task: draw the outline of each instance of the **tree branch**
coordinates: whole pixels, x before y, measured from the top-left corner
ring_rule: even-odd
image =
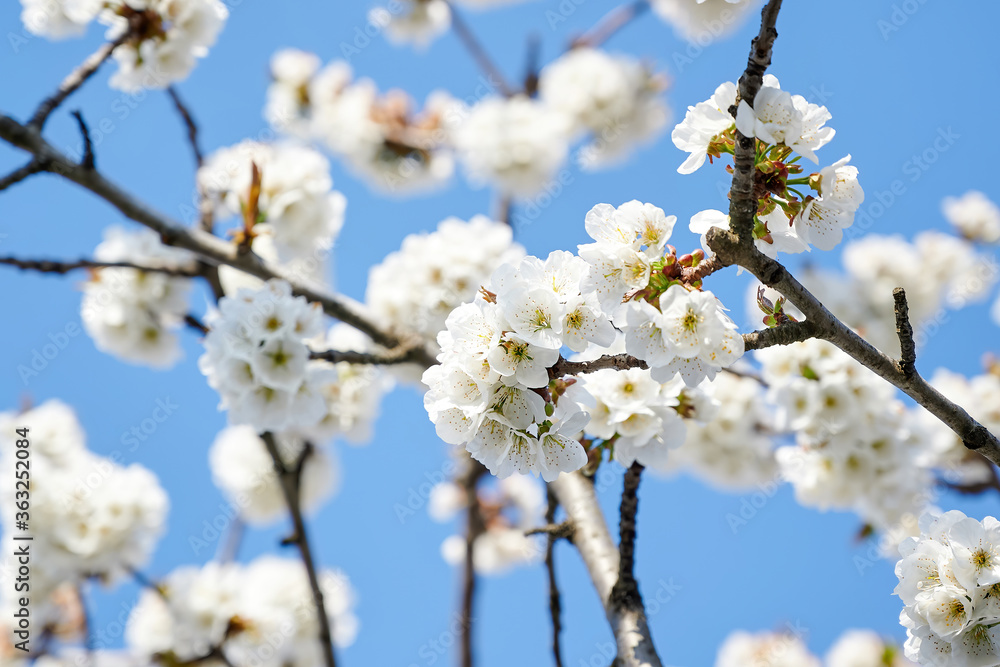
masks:
[[[290,283],[294,293],[321,304],[327,314],[365,333],[382,347],[395,348],[402,342],[396,335],[383,331],[364,314],[361,306],[345,297],[332,295],[307,286],[285,271],[265,262],[252,253],[239,254],[234,245],[198,229],[190,229],[156,211],[102,176],[99,171],[86,169],[69,159],[43,139],[37,131],[7,116],[0,115],[0,138],[32,154],[45,165],[46,170],[56,173],[94,193],[118,209],[123,215],[158,232],[164,243],[191,251],[215,264],[223,264],[231,266],[263,280],[278,278]],[[414,353],[417,361],[426,367],[436,363],[430,352],[422,348],[421,352]]]
[[[500,93],[507,98],[514,95],[516,91],[508,84],[500,69],[495,63],[456,8],[453,3],[448,2],[451,18],[452,27],[456,35],[484,73],[489,79],[491,83],[496,85]]]
[[[638,609],[623,609],[612,603],[612,591],[618,579],[620,558],[618,550],[613,543],[599,506],[592,482],[579,473],[561,474],[550,486],[575,527],[573,541],[586,566],[603,606],[617,644],[618,656],[616,663],[626,667],[663,667],[653,644],[644,611],[640,605]]]
[[[908,318],[908,305],[904,288],[898,287],[893,290],[895,319],[897,335],[900,341],[901,355],[899,366],[901,373],[906,377],[912,377],[916,372],[915,368],[916,356],[915,343],[913,337],[913,330]]]
[[[96,165],[94,152],[89,130],[81,111],[77,109],[72,111],[71,114],[75,119],[82,137],[83,145],[83,155],[80,161],[80,165],[86,169],[94,169]]]
[[[294,542],[298,548],[302,560],[307,573],[318,620],[319,628],[319,640],[321,644],[326,667],[336,667],[336,660],[333,648],[331,626],[326,610],[323,593],[319,581],[300,505],[300,486],[302,466],[311,449],[308,443],[296,465],[290,468],[285,464],[272,433],[264,432],[261,436],[272,459],[293,525],[294,536],[287,542]]]
[[[593,361],[580,361],[576,362],[567,360],[561,357],[549,370],[549,378],[556,378],[568,375],[575,375],[591,373],[604,369],[623,370],[634,368],[647,369],[648,365],[643,361],[631,355],[625,354],[605,355]]]
[[[177,92],[175,87],[171,85],[167,88],[167,92],[180,116],[187,130],[187,137],[195,159],[196,169],[201,167],[204,161],[203,154],[200,148],[198,136],[198,128],[191,113],[182,100]]]
[[[647,11],[650,7],[648,0],[636,0],[630,3],[622,5],[612,10],[605,15],[591,28],[585,33],[573,41],[570,48],[590,47],[597,48],[634,20]]]
[[[460,625],[461,629],[460,658],[462,667],[473,667],[474,662],[473,647],[473,631],[476,578],[474,558],[476,540],[485,532],[485,526],[480,507],[477,488],[479,480],[487,470],[481,464],[470,457],[466,457],[468,467],[461,481],[466,496],[467,512],[466,539],[466,549],[463,576],[463,588]]]
[[[754,224],[758,203],[754,190],[756,147],[756,138],[744,136],[737,128],[735,135],[734,171],[730,195],[730,228],[742,243],[751,244]],[[753,39],[746,69],[739,81],[737,106],[742,99],[752,108],[756,95],[762,84],[763,73],[770,64],[773,46],[777,33],[775,26],[782,0],[770,0],[762,10],[762,21],[758,36]],[[731,111],[735,118],[736,106]]]
[[[554,547],[558,537],[554,532],[549,532],[547,536],[545,563],[548,580],[549,596],[549,608],[552,625],[552,650],[555,667],[563,667],[560,633],[562,628],[561,619],[561,597],[556,576],[554,556]],[[558,507],[558,501],[550,485],[546,485],[547,507],[545,518],[549,526],[554,525],[556,512]]]
[[[0,192],[39,172],[45,171],[45,167],[38,161],[33,159],[25,165],[15,170],[6,176],[0,179]]]
[[[396,348],[383,354],[336,350],[310,351],[309,359],[322,360],[332,363],[346,362],[353,364],[384,365],[396,365],[408,363],[420,363],[421,356],[425,351],[420,347],[410,347],[406,348]]]
[[[176,277],[196,278],[202,275],[198,269],[167,267],[154,267],[141,265],[130,262],[106,262],[88,259],[83,259],[72,261],[64,261],[29,259],[23,259],[11,256],[2,256],[0,260],[0,265],[9,265],[24,271],[28,270],[63,275],[71,271],[81,269],[126,268],[151,273],[161,273]]]
[[[742,244],[731,232],[713,227],[708,233],[707,242],[711,249],[727,264],[738,264],[753,273],[764,285],[774,288],[800,310],[815,329],[815,337],[825,339],[908,395],[947,425],[962,439],[966,447],[979,453],[994,463],[1000,465],[1000,441],[962,408],[948,399],[930,385],[915,371],[908,375],[899,363],[870,344],[837,318],[778,262],[765,256],[752,244]]]
[[[64,79],[55,93],[42,101],[28,122],[28,126],[39,133],[52,112],[87,81],[112,54],[115,49],[131,37],[132,33],[130,28],[113,41],[104,44]]]
[[[742,335],[744,342],[744,346],[746,351],[761,349],[778,345],[787,345],[819,336],[819,330],[812,321],[806,321],[785,323],[772,328],[760,330]]]

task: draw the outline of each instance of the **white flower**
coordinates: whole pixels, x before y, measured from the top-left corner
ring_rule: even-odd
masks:
[[[826,659],[826,667],[906,667],[914,664],[902,656],[897,646],[888,643],[876,633],[870,630],[853,629],[845,631],[838,639],[827,654]]]
[[[586,47],[573,49],[543,68],[539,76],[539,97],[545,104],[572,119],[574,131],[590,133],[594,137],[592,142],[581,150],[581,163],[586,168],[598,167],[621,160],[634,145],[650,140],[666,123],[669,112],[659,93],[663,86],[641,62],[625,56],[611,56],[599,50]]]
[[[107,39],[114,40],[129,29],[130,17],[138,11],[145,14],[143,19],[150,27],[140,40],[130,40],[114,50],[113,55],[120,69],[111,77],[110,86],[129,92],[134,92],[144,89],[161,89],[187,77],[199,58],[206,56],[228,17],[228,9],[221,0],[149,0],[136,9],[121,0],[112,0],[99,15],[99,21],[108,25]]]
[[[567,156],[571,122],[569,118],[539,102],[520,95],[509,98],[487,97],[472,107],[454,132],[454,145],[472,180],[476,182],[490,182],[510,194],[517,196],[529,196],[537,192],[552,178]]]
[[[56,40],[83,35],[89,23],[95,19],[102,8],[102,0],[21,0],[22,7],[21,18],[27,30],[33,34],[47,37]]]
[[[745,136],[758,138],[772,145],[784,145],[815,162],[819,162],[814,152],[833,139],[834,130],[822,126],[831,117],[825,108],[808,103],[800,96],[794,96],[780,89],[776,78],[766,74],[764,83],[756,95],[753,109],[744,99],[739,102],[735,126]]]
[[[515,334],[506,334],[494,348],[488,353],[487,358],[492,369],[500,375],[503,382],[509,384],[515,383],[534,388],[545,386],[549,382],[547,368],[553,365],[559,357],[559,350],[529,343]]]
[[[412,44],[420,48],[426,48],[429,43],[448,30],[451,21],[449,8],[445,0],[402,0],[402,2],[391,5],[392,10],[380,7],[369,12],[369,21],[382,27],[388,40],[395,44]]]
[[[715,667],[747,667],[759,665],[769,667],[820,667],[820,661],[808,651],[801,637],[795,634],[786,634],[765,632],[753,634],[743,631],[735,631],[728,636],[718,651]]]
[[[864,193],[857,181],[858,170],[854,167],[846,164],[850,159],[849,155],[833,165],[825,168],[820,172],[820,185],[822,196],[809,200],[800,214],[795,216],[792,222],[797,235],[805,242],[823,250],[831,250],[840,242],[844,230],[853,224],[854,214],[864,200]]]
[[[675,127],[671,135],[672,140],[676,147],[691,154],[677,170],[682,174],[690,174],[700,168],[705,162],[710,144],[720,135],[734,126],[735,120],[728,110],[736,101],[737,86],[730,81],[720,85],[709,100],[688,108],[684,120]]]
[[[946,197],[942,203],[942,210],[946,218],[959,232],[963,237],[974,242],[993,243],[1000,241],[1000,208],[981,192],[974,190],[970,190],[960,197]]]
[[[208,318],[211,329],[205,339],[205,353],[199,360],[199,367],[222,397],[221,408],[229,409],[230,424],[251,424],[259,431],[270,430],[279,431],[294,427],[304,429],[316,425],[324,416],[327,406],[320,389],[328,373],[320,362],[308,362],[309,349],[305,341],[319,334],[322,324],[322,315],[317,304],[310,304],[302,297],[292,297],[290,285],[282,281],[271,280],[260,290],[243,290],[233,297],[224,297],[219,304],[219,311]]]
[[[141,271],[129,268],[106,268],[93,271],[91,280],[84,284],[81,314],[84,327],[99,349],[131,363],[145,364],[154,368],[169,368],[181,358],[180,342],[176,333],[188,311],[188,296],[192,280],[154,271]],[[190,253],[163,245],[154,231],[146,229],[133,231],[111,226],[105,231],[104,240],[94,251],[95,260],[106,262],[129,262],[153,268],[178,269],[195,269]]]

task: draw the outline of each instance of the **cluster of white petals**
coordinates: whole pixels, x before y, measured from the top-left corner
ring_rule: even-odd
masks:
[[[103,268],[92,271],[90,280],[84,283],[81,307],[81,317],[84,327],[99,349],[126,361],[158,368],[169,368],[181,358],[180,342],[176,332],[182,325],[187,310],[191,279],[154,271],[142,271],[130,268]],[[154,268],[194,270],[195,265],[190,253],[163,245],[157,234],[149,229],[129,230],[119,227],[110,227],[105,232],[103,242],[95,248],[94,259],[103,262],[126,262]]]
[[[988,243],[992,244],[1000,242],[1000,208],[980,191],[970,190],[960,197],[946,197],[942,203],[942,211],[945,217],[956,229],[962,237],[974,242]]]
[[[714,667],[748,667],[752,666],[781,667],[820,667],[820,660],[810,653],[800,634],[776,632],[762,632],[754,634],[744,631],[737,631],[730,634],[719,648]]]
[[[672,453],[672,465],[693,475],[720,489],[731,491],[749,490],[770,482],[778,476],[778,468],[774,452],[775,437],[778,432],[772,414],[765,401],[765,393],[761,384],[757,379],[722,372],[711,382],[704,383],[695,390],[685,387],[680,395],[681,412],[687,425],[687,436],[683,444]]]
[[[550,386],[549,368],[559,360],[562,346],[583,351],[590,342],[605,346],[614,341],[614,329],[594,298],[582,295],[580,286],[588,271],[587,263],[568,252],[555,251],[544,261],[529,255],[516,264],[504,264],[492,275],[486,297],[458,307],[447,317],[446,329],[438,336],[440,365],[430,367],[421,378],[429,388],[423,400],[440,438],[449,443],[463,446],[495,475],[503,479],[515,472],[540,474],[547,481],[584,466],[588,456],[576,437],[590,419],[583,408],[591,399],[578,385]]]
[[[238,507],[242,518],[253,525],[267,525],[287,515],[287,505],[273,462],[264,442],[252,427],[245,425],[227,427],[217,435],[209,451],[209,465],[214,483],[222,490],[232,506]],[[336,491],[339,484],[339,469],[327,449],[314,446],[304,458],[299,487],[299,498],[302,509],[307,513],[313,511]],[[279,434],[275,438],[284,465],[292,470],[303,453],[306,442],[291,435]]]
[[[571,50],[542,69],[539,78],[539,99],[549,107],[572,119],[572,133],[590,135],[591,142],[582,148],[579,157],[583,168],[594,168],[619,162],[634,147],[652,139],[665,126],[670,113],[660,93],[666,85],[641,62],[631,57],[618,55],[613,56],[595,48],[579,47]]]
[[[822,662],[810,652],[804,641],[804,631],[789,623],[789,632],[763,632],[753,633],[738,631],[731,633],[720,648],[715,667],[824,667],[908,667],[915,664],[906,659],[899,647],[870,630],[851,629],[844,632],[833,645]]]
[[[833,138],[835,131],[824,124],[832,117],[826,108],[810,103],[804,98],[781,90],[777,78],[765,74],[763,85],[757,95],[754,109],[741,100],[736,119],[729,112],[736,103],[737,87],[732,81],[721,84],[710,99],[689,108],[682,122],[672,132],[673,144],[690,155],[678,169],[681,174],[692,174],[709,159],[734,151],[736,128],[745,136],[754,137],[767,145],[767,151],[788,149],[773,156],[775,169],[789,169],[788,151],[794,151],[818,164],[815,152]],[[799,253],[814,247],[829,251],[841,241],[844,230],[853,224],[856,212],[864,200],[864,193],[858,182],[858,169],[851,165],[848,156],[795,183],[802,186],[806,181],[816,194],[799,199],[787,184],[770,195],[767,207],[757,216],[754,237],[757,248],[773,259],[778,252]],[[692,217],[690,230],[703,235],[712,227],[729,228],[729,219],[725,213],[708,209]],[[787,199],[777,196],[782,191]]]
[[[922,444],[921,435],[890,385],[826,341],[812,340],[760,350],[755,354],[762,365],[762,374],[769,387],[767,396],[776,408],[776,427],[795,433],[795,444],[778,448],[776,454],[782,477],[793,485],[798,501],[805,506],[854,510],[872,527],[893,535],[910,528],[910,519],[924,510],[933,496],[931,472],[917,464],[914,450]]]
[[[743,340],[722,306],[711,292],[690,289],[675,281],[657,295],[649,298],[631,298],[653,284],[650,279],[659,278],[653,268],[666,261],[667,244],[676,220],[651,204],[632,201],[615,208],[607,204],[596,205],[586,216],[586,228],[594,243],[579,246],[579,254],[590,266],[582,285],[583,295],[595,297],[603,310],[613,313],[614,325],[625,333],[626,351],[647,363],[652,371],[652,378],[658,382],[666,382],[679,374],[688,386],[695,387],[704,379],[713,379],[719,370],[734,363],[744,353]]]
[[[907,659],[900,647],[888,642],[876,632],[870,630],[852,629],[844,632],[827,653],[825,660],[826,667],[910,667],[916,664]]]
[[[282,281],[272,280],[259,290],[242,289],[234,296],[221,298],[218,311],[210,314],[207,320],[211,328],[204,341],[206,351],[199,360],[199,366],[211,385],[221,395],[220,409],[227,409],[230,424],[249,424],[259,431],[311,427],[324,417],[328,406],[320,389],[331,371],[309,361],[310,349],[305,342],[322,332],[322,312],[317,304],[309,304],[304,297],[292,297],[290,285]]]
[[[461,120],[453,131],[454,147],[472,182],[479,185],[490,183],[506,193],[517,196],[530,196],[553,178],[567,158],[573,123],[572,118],[538,100],[522,95],[507,97],[491,96],[460,112]]]
[[[148,659],[156,655],[168,655],[181,662],[200,660],[220,650],[230,664],[255,664],[264,667],[308,667],[322,662],[322,647],[316,639],[320,630],[306,571],[299,561],[265,556],[246,564],[211,562],[202,567],[185,566],[172,571],[160,584],[158,591],[144,589],[128,620],[126,639],[133,652]],[[325,570],[318,573],[325,606],[337,647],[352,645],[358,630],[358,621],[353,612],[355,594],[346,576],[341,571]]]
[[[980,456],[967,448],[960,437],[938,419],[922,408],[916,406],[913,417],[924,434],[926,447],[920,462],[928,467],[933,467],[949,482],[963,484],[974,484],[988,482],[993,476],[993,466]],[[949,399],[961,406],[975,419],[993,433],[1000,433],[1000,377],[995,366],[987,373],[970,378],[944,369],[938,369],[930,379],[931,385]]]
[[[88,25],[95,19],[109,26],[106,37],[110,42],[129,34],[128,38],[112,54],[119,67],[109,80],[112,87],[130,92],[146,89],[162,89],[187,77],[199,59],[207,55],[228,17],[227,5],[220,0],[21,0],[23,23],[29,32],[52,39],[61,39],[83,35]]]
[[[30,510],[25,513],[23,490],[12,481],[0,487],[0,518],[5,538],[4,562],[14,558],[10,538],[21,533],[15,526],[30,514],[32,600],[40,603],[31,610],[36,622],[46,617],[44,601],[62,582],[76,585],[93,576],[109,582],[136,568],[144,567],[165,527],[169,502],[155,475],[139,464],[119,465],[118,460],[101,457],[86,449],[84,433],[72,409],[57,400],[52,400],[25,412],[0,414],[0,461],[5,479],[25,479],[15,474],[19,470],[30,470]],[[29,449],[30,469],[25,467],[24,452]],[[13,584],[4,589],[4,595],[13,592]]]
[[[473,567],[480,574],[501,574],[514,567],[537,563],[545,551],[539,536],[526,536],[525,532],[541,524],[545,510],[545,494],[536,480],[525,476],[515,476],[497,481],[490,485],[480,485],[477,494],[481,514],[484,518],[484,531],[473,542]],[[452,520],[457,513],[467,509],[467,498],[464,490],[455,482],[441,482],[432,489],[427,510],[433,520],[440,522]],[[461,535],[450,535],[441,545],[442,557],[451,565],[458,566],[466,561],[466,538]]]
[[[905,657],[922,665],[946,665],[958,667],[992,667],[1000,663],[1000,522],[990,516],[979,522],[955,509],[942,514],[928,513],[919,518],[920,535],[903,540],[899,548],[900,558],[895,569],[899,582],[894,591],[905,604],[899,621],[907,630]]]
[[[681,37],[699,46],[703,47],[728,34],[740,26],[747,13],[756,6],[753,0],[651,0],[651,7],[661,19],[672,25]],[[675,55],[675,60],[680,67],[691,60],[679,59],[679,55]]]
[[[268,245],[273,245],[274,257],[265,257],[287,264],[315,256],[312,271],[302,275],[304,279],[322,282],[323,257],[319,253],[329,250],[342,227],[347,199],[338,191],[334,190],[328,160],[313,149],[286,143],[268,144],[247,140],[233,146],[221,149],[209,156],[197,175],[199,189],[214,203],[216,219],[228,219],[241,215],[250,206],[254,167],[259,175],[258,217],[253,227],[254,233],[262,236],[254,241],[253,249],[263,256],[270,253],[261,253],[262,239]]]
[[[447,218],[438,225],[436,231],[410,234],[403,240],[400,250],[390,253],[382,262],[370,268],[365,303],[380,321],[390,329],[418,333],[431,343],[444,328],[447,317],[458,306],[473,300],[479,288],[486,283],[495,269],[502,264],[519,260],[526,254],[521,245],[513,242],[513,233],[509,225],[478,215],[466,222],[456,218]]]
[[[984,299],[997,280],[999,271],[994,257],[978,253],[970,242],[946,233],[929,230],[918,233],[911,242],[898,235],[888,236],[869,234],[844,246],[842,259],[846,275],[815,269],[804,272],[801,280],[840,319],[857,330],[878,349],[891,350],[898,348],[892,290],[897,287],[905,288],[911,323],[916,333],[915,340],[919,346],[938,330],[935,321],[945,318],[947,310],[956,310]]]
[[[354,171],[380,190],[392,192],[429,188],[448,180],[454,172],[454,160],[448,145],[448,118],[455,114],[456,102],[444,93],[431,93],[423,110],[415,112],[413,100],[402,90],[391,90],[380,94],[374,82],[368,79],[354,79],[351,67],[345,61],[335,61],[323,66],[314,54],[292,49],[276,52],[271,61],[272,82],[269,88],[265,116],[275,129],[300,139],[322,143]]]
[[[380,27],[388,40],[395,45],[411,44],[420,49],[426,48],[432,41],[447,31],[451,24],[451,12],[446,0],[396,0],[385,7],[378,7],[370,11],[368,16],[370,22]]]

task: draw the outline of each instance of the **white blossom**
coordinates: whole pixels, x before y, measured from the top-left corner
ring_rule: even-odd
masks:
[[[1000,242],[1000,208],[980,191],[970,190],[960,197],[946,197],[942,202],[942,210],[946,219],[955,227],[962,237],[974,242],[991,243]]]

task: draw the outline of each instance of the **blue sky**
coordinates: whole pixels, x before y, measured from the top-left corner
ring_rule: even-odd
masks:
[[[923,229],[944,227],[939,200],[975,188],[999,198],[985,149],[994,142],[985,121],[1000,104],[1000,89],[983,85],[982,72],[998,71],[1000,56],[993,46],[1000,5],[920,0],[845,0],[835,3],[785,3],[772,70],[785,88],[829,107],[838,136],[821,153],[825,164],[851,152],[868,196],[863,212],[898,180],[903,185],[867,231],[911,236]],[[853,542],[858,521],[852,514],[820,513],[797,506],[788,487],[771,496],[721,494],[690,478],[662,480],[650,476],[642,486],[637,571],[647,600],[672,598],[650,610],[650,624],[665,664],[710,665],[720,642],[733,629],[803,628],[813,652],[824,652],[844,629],[864,626],[901,639],[892,562],[868,560],[868,546]],[[154,469],[172,498],[169,529],[147,571],[156,577],[181,564],[202,563],[213,555],[188,545],[223,510],[207,469],[207,447],[226,420],[194,362],[200,352],[195,336],[184,334],[186,361],[167,373],[126,365],[98,352],[85,334],[74,336],[40,374],[24,384],[15,371],[56,334],[79,320],[79,275],[60,277],[22,274],[0,270],[3,355],[0,410],[57,397],[76,407],[93,450]],[[343,489],[312,521],[319,559],[345,570],[360,594],[361,635],[342,655],[343,664],[427,665],[453,663],[459,575],[439,558],[439,544],[454,528],[433,523],[422,508],[402,522],[393,509],[440,472],[447,458],[414,390],[402,389],[387,398],[370,447],[337,446],[344,469]],[[269,55],[291,45],[334,60],[365,25],[368,3],[231,1],[231,18],[212,53],[179,88],[201,125],[207,151],[260,135]],[[95,137],[98,168],[159,210],[180,218],[193,197],[193,163],[178,119],[161,91],[132,97],[107,88],[107,68],[51,118],[46,135],[56,146],[75,151],[79,140],[68,109],[81,108],[93,128],[107,128]],[[665,135],[616,172],[593,174],[572,171],[571,181],[534,222],[516,228],[517,238],[536,256],[584,242],[583,215],[596,202],[651,201],[682,220],[705,208],[725,208],[726,174],[716,166],[682,178],[674,169],[683,159]],[[362,298],[368,268],[398,246],[406,233],[433,228],[444,217],[490,212],[490,192],[469,189],[461,179],[438,195],[383,199],[334,163],[334,183],[348,198],[347,220],[336,251],[336,286],[353,297]],[[37,176],[0,196],[0,254],[71,259],[90,254],[107,225],[123,223],[119,214],[91,195],[52,176]],[[482,581],[476,618],[480,667],[550,664],[545,577],[541,566]],[[607,48],[648,58],[670,74],[669,102],[675,117],[742,72],[756,15],[733,35],[705,49],[687,44],[650,13],[611,40]],[[466,12],[468,21],[511,80],[523,72],[528,35],[538,35],[546,62],[614,5],[596,0],[540,0],[486,13]],[[0,7],[0,111],[21,118],[102,40],[97,25],[84,38],[58,43],[23,36],[16,2]],[[422,54],[392,47],[378,37],[359,42],[350,64],[384,88],[403,87],[420,99],[437,87],[463,98],[474,94],[481,75],[450,34]],[[556,552],[564,600],[566,665],[603,665],[611,636],[579,558],[566,544]],[[975,374],[997,335],[984,306],[952,314],[921,352],[918,364],[926,372],[940,366]],[[95,627],[113,646],[122,642],[118,622],[136,595],[133,584],[94,591]],[[133,452],[121,440],[167,398],[179,407]],[[710,288],[740,311],[746,281],[730,271],[712,280]],[[274,551],[285,526],[247,534],[242,558]],[[980,517],[994,512],[994,498],[971,499],[944,496],[940,503]],[[616,467],[599,487],[607,511],[616,510],[622,472]],[[15,150],[0,145],[0,171],[5,173],[25,161]],[[725,518],[757,503],[753,516],[734,532]],[[836,266],[839,253],[813,253],[810,262]],[[697,238],[681,230],[674,240],[694,248]],[[954,138],[933,148],[942,132]]]

